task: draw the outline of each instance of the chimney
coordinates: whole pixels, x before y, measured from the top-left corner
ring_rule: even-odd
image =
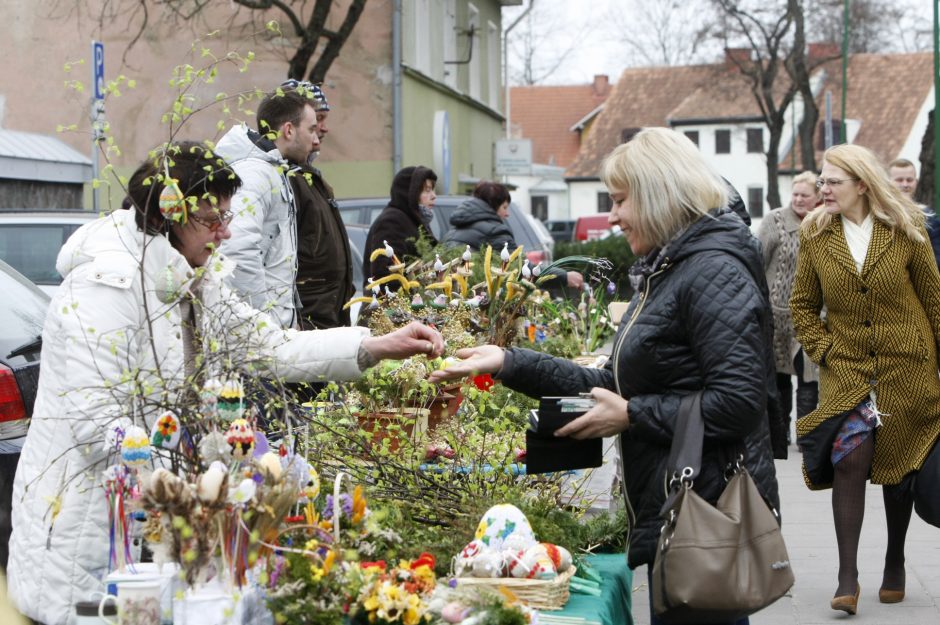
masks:
[[[812,64],[841,57],[840,47],[837,43],[817,42],[815,43],[809,43],[807,53],[808,61]]]
[[[609,76],[604,74],[600,74],[598,75],[594,75],[592,88],[594,96],[607,96],[610,90]]]
[[[725,63],[726,69],[736,70],[741,66],[750,62],[753,58],[753,52],[752,48],[725,48]]]

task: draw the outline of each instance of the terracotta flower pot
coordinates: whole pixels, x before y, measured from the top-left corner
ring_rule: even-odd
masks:
[[[410,442],[414,442],[418,436],[428,430],[429,415],[430,411],[425,408],[404,408],[372,413],[361,413],[357,415],[359,427],[363,430],[371,434],[371,443],[375,445],[381,445],[384,439],[389,439],[389,449],[393,452],[398,451],[400,447]]]

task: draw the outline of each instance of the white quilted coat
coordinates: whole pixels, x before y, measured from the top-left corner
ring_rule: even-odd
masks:
[[[271,313],[285,328],[295,325],[298,299],[296,295],[297,247],[296,215],[291,185],[286,176],[288,166],[276,149],[266,152],[254,144],[249,137],[247,126],[242,125],[231,128],[216,146],[217,153],[225,159],[243,182],[230,203],[235,217],[229,226],[233,236],[221,244],[220,251],[237,264],[229,282],[254,308]]]
[[[145,236],[137,230],[131,211],[121,210],[81,227],[62,248],[56,266],[66,279],[50,305],[43,332],[42,367],[33,418],[15,477],[12,532],[8,572],[9,596],[24,614],[47,625],[60,625],[74,622],[74,604],[100,590],[109,565],[108,515],[101,480],[102,470],[116,459],[107,456],[102,446],[104,429],[111,420],[128,412],[135,379],[139,392],[156,399],[164,388],[174,398],[184,371],[184,355],[180,321],[181,293],[192,293],[197,323],[204,334],[237,351],[233,359],[244,367],[262,368],[265,377],[278,376],[286,381],[353,379],[359,375],[356,357],[365,328],[342,328],[312,332],[282,330],[272,319],[241,302],[221,279],[232,269],[232,262],[218,256],[211,258],[203,275],[197,275],[163,236]],[[153,414],[135,415],[146,422],[148,431]],[[53,503],[61,506],[56,516]]]

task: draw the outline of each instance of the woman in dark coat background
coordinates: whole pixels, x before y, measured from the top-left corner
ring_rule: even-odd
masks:
[[[488,243],[497,253],[507,244],[510,251],[517,248],[513,233],[506,221],[509,214],[511,198],[508,188],[500,183],[489,181],[482,181],[474,188],[473,195],[459,206],[450,218],[450,223],[453,228],[445,237],[444,243],[449,246],[460,247],[468,244],[475,252]]]
[[[504,349],[491,345],[457,351],[462,360],[430,375],[431,382],[461,378],[473,372],[496,373],[506,386],[533,396],[591,394],[597,405],[558,431],[556,435],[593,438],[620,434],[625,487],[636,518],[630,537],[629,563],[632,568],[652,564],[662,521],[658,513],[665,500],[666,467],[682,397],[700,391],[705,434],[701,473],[693,489],[714,504],[725,487],[724,472],[730,460],[743,452],[746,466],[769,504],[779,510],[778,491],[769,438],[768,411],[776,400],[772,340],[773,324],[759,245],[739,216],[727,208],[728,187],[706,163],[694,144],[681,134],[661,127],[642,131],[629,142],[619,146],[606,158],[600,173],[613,199],[610,224],[620,226],[633,252],[641,259],[630,270],[637,291],[618,329],[611,358],[604,369],[583,368],[567,360],[520,348]],[[652,614],[652,625],[662,622]]]
[[[390,201],[372,225],[368,233],[363,256],[363,274],[366,286],[371,281],[388,275],[391,258],[379,255],[374,261],[370,261],[370,256],[375,249],[390,245],[399,259],[418,256],[416,241],[423,235],[433,246],[438,243],[430,228],[436,196],[434,189],[438,176],[430,169],[422,166],[410,166],[402,169],[394,177],[390,191]],[[399,288],[396,282],[392,282],[387,285],[392,290]]]

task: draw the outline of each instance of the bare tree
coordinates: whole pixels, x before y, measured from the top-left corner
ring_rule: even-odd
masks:
[[[607,33],[605,38],[611,45],[625,50],[629,66],[682,66],[704,61],[719,54],[712,32],[715,18],[713,8],[707,0],[668,0],[660,2],[647,2],[639,0],[631,0],[626,3],[616,3],[604,18],[604,28]]]
[[[159,24],[203,23],[210,10],[215,18],[219,11],[230,10],[228,26],[233,31],[250,28],[255,32],[267,31],[282,40],[287,39],[293,46],[293,52],[287,60],[288,68],[287,77],[321,83],[356,25],[365,7],[366,0],[350,0],[337,28],[329,28],[328,22],[333,9],[344,4],[330,0],[177,0],[109,0],[94,2],[87,0],[59,0],[58,7],[71,17],[83,8],[101,24],[111,24],[120,19],[132,34],[127,50],[131,49],[144,35]],[[288,28],[270,26],[270,20],[279,16]],[[212,29],[218,28],[218,23],[213,23]]]
[[[543,83],[551,78],[564,64],[572,61],[579,45],[587,33],[587,24],[575,25],[561,11],[555,10],[547,4],[535,3],[530,11],[511,35],[508,44],[509,79],[512,84],[529,86]],[[513,12],[507,10],[505,16],[508,21],[512,21]]]
[[[940,207],[934,206],[936,190],[935,183],[935,172],[936,168],[934,126],[936,122],[936,108],[929,113],[928,125],[922,138],[922,143],[919,158],[921,164],[920,175],[916,190],[914,200],[928,206],[933,206],[936,211]]]
[[[815,148],[815,136],[819,115],[819,110],[811,84],[811,77],[815,69],[824,63],[839,58],[841,53],[811,58],[807,54],[807,43],[805,27],[805,17],[799,0],[788,0],[788,9],[793,16],[794,36],[790,53],[784,63],[790,79],[795,85],[801,97],[803,106],[803,115],[798,130],[800,142],[800,158],[803,170],[816,171]]]
[[[848,50],[850,54],[861,53],[907,52],[927,49],[928,39],[921,36],[922,24],[916,24],[914,6],[897,0],[853,0],[849,5],[848,28]],[[844,20],[844,0],[809,0],[806,4],[807,28],[815,42],[841,43],[843,38]]]
[[[745,42],[748,54],[729,54],[728,58],[738,69],[749,87],[769,132],[769,139],[766,152],[767,200],[770,206],[781,206],[778,181],[779,151],[787,110],[792,103],[799,88],[786,71],[785,65],[795,51],[793,31],[795,12],[801,10],[800,2],[789,0],[782,6],[759,2],[747,4],[726,0],[715,0],[721,25],[720,36],[726,41],[726,48],[733,48],[732,42]]]

